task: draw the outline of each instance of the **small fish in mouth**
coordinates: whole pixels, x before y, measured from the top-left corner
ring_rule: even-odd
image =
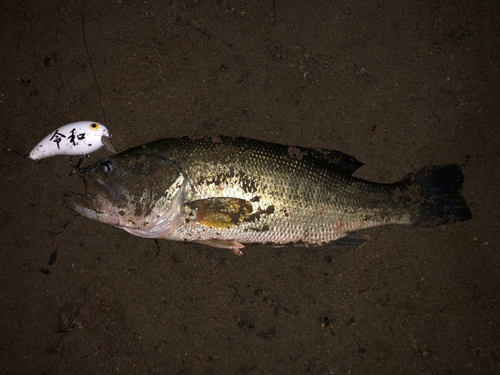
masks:
[[[193,139],[184,137],[158,140],[106,158],[78,171],[87,188],[86,194],[67,193],[64,198],[67,206],[84,216],[122,229],[134,235],[150,238],[197,242],[216,247],[229,249],[240,255],[244,244],[260,243],[277,246],[290,245],[316,246],[331,243],[355,247],[363,244],[368,237],[355,232],[365,228],[390,224],[407,224],[430,227],[472,219],[467,203],[460,193],[464,179],[460,169],[456,164],[425,168],[415,173],[409,174],[397,183],[387,184],[374,183],[351,176],[362,164],[354,158],[338,151],[319,150],[281,145],[243,138],[222,137]]]

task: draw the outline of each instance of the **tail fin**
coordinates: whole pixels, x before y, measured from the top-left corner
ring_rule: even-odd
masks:
[[[464,180],[463,173],[457,164],[443,166],[424,168],[416,173],[407,175],[402,182],[409,186],[416,186],[420,189],[421,199],[417,214],[412,223],[415,225],[426,227],[434,227],[449,223],[465,221],[473,219],[466,201],[460,193]]]

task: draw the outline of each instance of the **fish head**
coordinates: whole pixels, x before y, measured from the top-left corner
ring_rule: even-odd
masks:
[[[86,190],[85,194],[66,193],[64,197],[64,202],[67,207],[88,218],[141,233],[132,233],[146,237],[158,238],[160,232],[179,215],[187,185],[181,166],[174,160],[166,158],[157,153],[137,152],[127,152],[105,158],[85,168],[80,169],[76,173],[85,181]]]

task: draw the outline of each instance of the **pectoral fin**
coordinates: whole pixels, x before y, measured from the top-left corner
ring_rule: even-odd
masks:
[[[223,229],[229,229],[239,224],[252,213],[253,209],[250,202],[239,198],[229,198],[222,197],[218,198],[209,198],[190,202],[185,205],[186,210],[190,216],[190,220],[210,228]]]

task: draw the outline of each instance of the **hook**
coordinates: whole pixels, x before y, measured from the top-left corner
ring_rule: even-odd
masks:
[[[80,169],[80,166],[83,160],[84,159],[89,157],[89,154],[82,154],[84,155],[80,155],[79,159],[76,165],[74,165],[72,164],[72,160],[73,156],[70,157],[69,163],[74,169],[70,172],[69,177],[71,177],[74,173]]]

